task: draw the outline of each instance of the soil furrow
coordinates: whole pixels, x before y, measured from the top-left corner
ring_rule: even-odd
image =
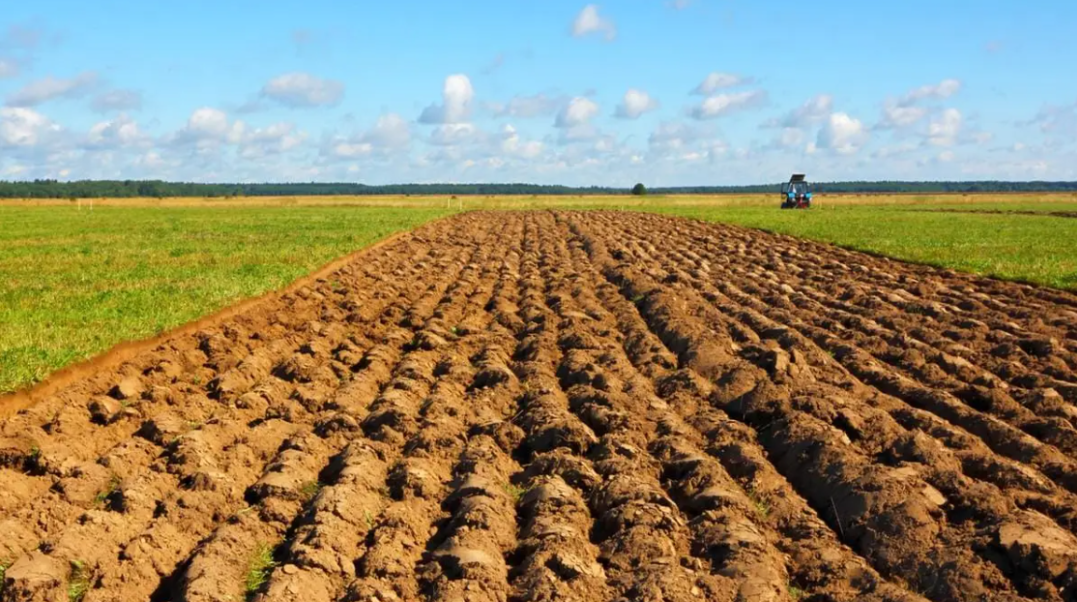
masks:
[[[725,334],[726,328],[705,325],[708,313],[691,289],[671,287],[681,293],[674,298],[668,278],[655,274],[668,284],[664,288],[626,263],[608,270],[611,280],[620,284],[626,297],[637,298],[642,312],[664,341],[674,346],[682,363],[719,382],[739,373],[739,381],[751,373],[737,363],[747,359],[767,368],[770,374],[755,375],[752,389],[726,400],[748,423],[768,427],[760,438],[775,463],[823,516],[829,504],[834,510],[827,522],[888,577],[901,579],[912,562],[922,573],[910,584],[930,597],[971,596],[1009,585],[992,563],[973,553],[977,546],[957,526],[949,524],[940,507],[948,500],[926,483],[916,468],[874,471],[871,460],[855,450],[836,447],[830,451],[844,464],[864,466],[834,478],[832,466],[837,459],[815,465],[784,462],[780,452],[796,449],[797,440],[783,437],[803,426],[819,445],[828,433],[837,433],[837,441],[850,443],[848,436],[837,428],[798,409],[801,397],[827,395],[839,400],[842,390],[818,390],[810,371],[802,369],[804,361],[775,345],[770,348],[742,347]],[[899,523],[906,528],[899,533],[886,532],[886,546],[880,545],[879,529]],[[961,569],[950,574],[937,571],[939,558]],[[1002,518],[997,514],[983,521],[998,529]],[[926,542],[935,542],[932,555],[920,556]],[[871,516],[862,516],[864,504],[878,504]],[[631,243],[610,253],[633,253]],[[905,489],[924,492],[907,500]],[[829,476],[831,480],[820,489],[819,480]],[[1020,585],[1036,576],[1021,576]],[[885,523],[870,522],[885,517]]]
[[[61,387],[33,406],[0,420],[0,601],[65,599],[102,600],[535,600],[1071,600],[1077,591],[1077,298],[1070,293],[970,276],[732,226],[635,213],[547,211],[463,214],[418,228],[302,287],[193,328]]]

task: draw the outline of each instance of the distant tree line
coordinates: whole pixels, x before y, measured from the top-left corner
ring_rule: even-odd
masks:
[[[778,191],[780,184],[740,186],[704,186],[644,188],[641,183],[632,188],[604,187],[577,187],[514,183],[496,184],[419,184],[369,185],[354,183],[284,183],[208,184],[146,180],[91,180],[63,182],[55,180],[36,180],[32,181],[0,181],[0,198],[63,198],[198,197],[275,196],[386,195],[584,195],[762,193]],[[1077,182],[941,181],[935,182],[857,181],[814,183],[815,191],[823,193],[923,193],[1024,192],[1077,191]]]

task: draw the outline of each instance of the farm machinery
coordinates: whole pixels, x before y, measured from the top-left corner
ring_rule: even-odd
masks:
[[[812,187],[810,183],[806,181],[804,174],[793,174],[788,182],[783,184],[781,189],[782,197],[781,209],[805,209],[810,208],[812,199]]]

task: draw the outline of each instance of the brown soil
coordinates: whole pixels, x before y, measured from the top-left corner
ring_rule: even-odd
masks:
[[[244,600],[382,601],[399,600],[1077,600],[1077,296],[922,267],[745,229],[642,214],[606,212],[467,213],[402,235],[284,293],[221,315],[52,385],[0,424],[0,565],[5,567],[0,600],[128,600],[177,601]]]

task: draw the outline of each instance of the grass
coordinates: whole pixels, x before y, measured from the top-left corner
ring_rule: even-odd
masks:
[[[276,565],[274,558],[274,547],[264,543],[259,543],[255,549],[249,561],[248,568],[245,578],[245,592],[248,598],[257,593],[266,582]]]
[[[70,602],[81,602],[90,588],[91,580],[91,571],[88,570],[84,562],[79,560],[71,560],[68,582],[68,597]]]
[[[124,341],[153,336],[238,301],[283,286],[327,262],[394,233],[451,213],[442,197],[285,197],[262,199],[105,199],[95,201],[95,211],[79,210],[69,201],[0,201],[0,385],[0,394],[32,385],[59,368],[90,357]],[[1077,219],[1044,215],[976,213],[983,211],[1057,212],[1077,210],[1077,194],[1007,195],[821,195],[812,211],[778,211],[776,195],[605,197],[461,197],[464,209],[595,208],[641,210],[729,223],[814,239],[910,261],[1077,291]]]
[[[118,475],[113,474],[110,479],[108,489],[101,491],[95,496],[94,505],[98,507],[104,507],[108,506],[112,497],[119,491],[122,484],[122,481]]]
[[[518,504],[523,497],[527,493],[528,489],[516,485],[511,483],[505,483],[503,487],[506,492],[514,502],[514,504]]]
[[[303,504],[310,502],[320,491],[324,486],[320,481],[309,481],[301,485],[299,491],[300,497]]]
[[[93,212],[76,210],[72,205],[0,204],[0,348],[0,392],[12,391],[35,383],[57,369],[92,356],[120,342],[152,336],[238,301],[283,286],[335,258],[449,212],[442,209],[371,208],[340,206],[308,207],[299,206],[181,207],[112,206],[98,202]]]

